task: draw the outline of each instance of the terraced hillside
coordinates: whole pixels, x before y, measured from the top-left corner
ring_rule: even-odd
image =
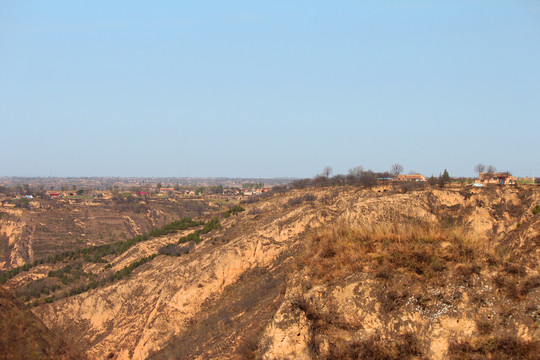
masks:
[[[99,199],[87,200],[36,199],[31,201],[28,208],[14,208],[6,204],[0,207],[0,270],[5,270],[51,256],[61,252],[93,245],[99,245],[127,239],[186,216],[193,217],[201,216],[211,209],[206,201],[188,200],[154,200],[125,203]]]

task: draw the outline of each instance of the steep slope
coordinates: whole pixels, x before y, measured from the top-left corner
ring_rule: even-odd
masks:
[[[66,342],[46,328],[44,324],[10,294],[0,286],[0,358],[5,359],[26,359],[30,358],[43,359],[81,359],[85,357],[74,348],[66,344]]]
[[[146,358],[150,351],[158,350],[166,344],[169,338],[185,329],[207,300],[222,293],[225,288],[236,281],[243,272],[256,267],[271,268],[284,252],[291,249],[298,237],[315,218],[315,213],[307,214],[295,209],[281,218],[282,207],[279,200],[262,204],[266,213],[264,218],[249,211],[222,221],[224,229],[201,243],[187,255],[179,257],[159,256],[136,271],[132,277],[101,289],[36,308],[36,312],[49,324],[54,324],[74,333],[80,333],[87,342],[90,356],[98,357],[110,354],[117,354],[119,358]]]
[[[365,190],[355,188],[299,189],[248,205],[245,212],[222,220],[223,229],[211,232],[187,254],[178,257],[158,256],[138,269],[128,278],[89,292],[37,307],[33,310],[47,325],[57,327],[82,339],[81,344],[90,358],[142,359],[151,356],[158,358],[229,358],[234,356],[271,358],[328,356],[321,333],[313,332],[314,323],[308,310],[314,307],[324,313],[329,306],[344,316],[342,327],[332,328],[343,336],[335,338],[345,345],[351,339],[347,332],[358,332],[360,328],[379,330],[387,325],[388,318],[370,314],[368,309],[381,307],[380,300],[370,293],[379,285],[363,268],[354,269],[329,283],[313,281],[309,274],[310,264],[300,264],[294,259],[304,253],[315,229],[323,229],[333,224],[408,224],[425,223],[438,224],[445,228],[467,226],[476,232],[478,238],[489,240],[509,256],[518,256],[520,263],[504,257],[505,263],[526,268],[524,279],[532,280],[525,303],[536,308],[525,309],[512,305],[508,310],[530,315],[538,312],[538,295],[534,280],[538,272],[538,217],[530,210],[538,201],[538,189],[530,190],[503,188],[473,190],[460,188],[444,190],[435,189],[416,191],[404,194],[383,189]],[[425,322],[423,310],[412,299],[409,305],[398,309],[412,331]],[[435,345],[410,345],[424,355],[436,358],[446,353],[449,343],[446,337]],[[520,319],[515,327],[524,340],[537,336],[537,326]],[[362,313],[360,324],[347,325],[348,313]],[[472,287],[484,286],[493,277],[486,272],[485,279],[472,283]],[[462,328],[474,331],[474,323],[470,321]],[[474,306],[469,302],[456,303],[451,306]],[[500,311],[502,304],[496,304],[493,311]],[[446,321],[461,321],[459,316]],[[425,348],[434,348],[430,354]]]
[[[17,208],[9,207],[7,201],[4,206],[0,206],[0,270],[6,270],[62,252],[92,245],[100,245],[130,238],[185,216],[199,216],[210,209],[206,202],[180,199],[168,201],[168,199],[143,201],[139,200],[127,203],[117,201],[100,199],[86,200],[36,199],[31,201],[29,208]]]
[[[538,200],[537,193],[488,190],[462,194],[444,191],[427,192],[427,209],[441,221],[427,221],[425,216],[415,216],[406,210],[393,215],[391,222],[382,222],[364,218],[359,221],[344,221],[323,228],[306,237],[306,248],[297,262],[299,269],[290,281],[285,299],[258,344],[258,355],[265,359],[285,358],[308,359],[413,359],[426,357],[432,359],[481,359],[486,358],[509,359],[537,359],[540,352],[539,312],[540,308],[540,268],[538,263],[540,239],[540,217],[530,210]]]

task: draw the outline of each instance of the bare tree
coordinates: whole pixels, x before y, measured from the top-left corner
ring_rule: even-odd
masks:
[[[332,167],[328,166],[326,166],[323,170],[322,175],[328,178],[332,173],[333,171]]]
[[[487,166],[487,173],[492,174],[496,172],[496,167],[492,165],[488,165],[490,166]]]
[[[364,172],[364,168],[361,166],[357,166],[355,167],[350,169],[349,171],[349,175],[356,177],[357,177],[361,176]]]
[[[397,164],[393,164],[391,168],[391,173],[395,176],[397,176],[401,174],[404,170],[404,169],[402,165],[395,163]]]
[[[478,173],[480,177],[480,175],[483,171],[484,173],[486,166],[480,163],[478,164],[474,167],[474,171],[477,172],[478,172]]]

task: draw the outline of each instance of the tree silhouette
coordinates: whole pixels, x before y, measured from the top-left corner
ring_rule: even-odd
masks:
[[[355,167],[350,169],[349,171],[349,175],[356,177],[359,177],[365,173],[364,168],[361,166],[357,166]]]
[[[333,171],[332,167],[328,166],[326,166],[323,170],[322,175],[328,178],[332,173]]]
[[[451,179],[447,170],[445,169],[442,175],[440,176],[439,181],[440,186],[443,186],[447,184],[451,181]]]
[[[474,167],[474,171],[477,172],[478,172],[478,173],[480,177],[480,175],[483,171],[484,173],[486,166],[480,163],[478,164]]]
[[[402,165],[395,163],[397,164],[393,164],[391,168],[391,173],[395,176],[396,176],[400,175],[403,171],[404,169]]]

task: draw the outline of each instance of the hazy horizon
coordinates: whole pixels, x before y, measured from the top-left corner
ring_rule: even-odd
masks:
[[[394,162],[403,165],[406,174],[412,171],[435,177],[447,169],[451,176],[475,177],[474,166],[479,162],[519,176],[540,175],[540,156],[535,156],[540,130],[540,3],[533,1],[508,2],[432,1],[347,1],[336,3],[315,1],[256,3],[242,1],[220,2],[171,2],[149,3],[133,1],[78,3],[68,1],[0,2],[0,177],[168,177],[293,178],[312,177],[330,165],[338,175],[358,166],[377,171],[389,170]]]

